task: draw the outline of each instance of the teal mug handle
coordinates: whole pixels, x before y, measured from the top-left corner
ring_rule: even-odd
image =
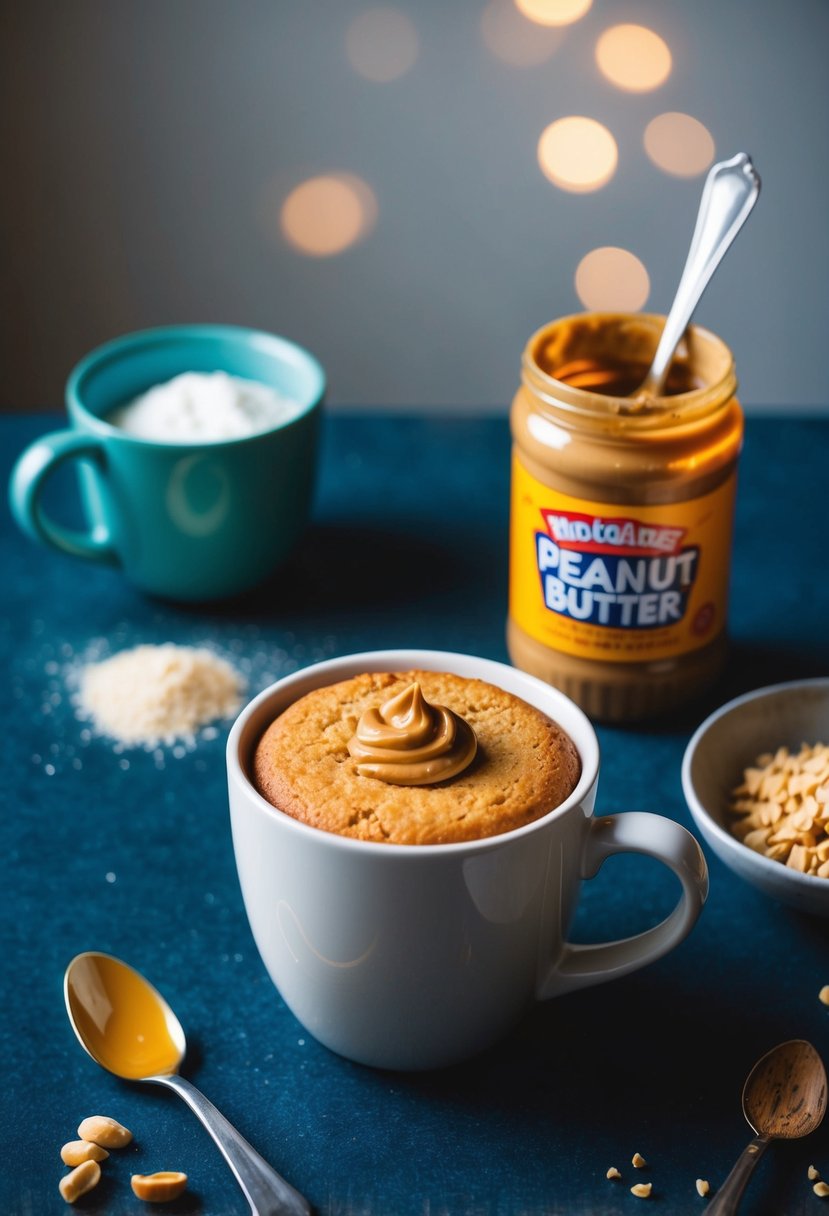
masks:
[[[99,439],[79,431],[66,430],[43,435],[25,450],[14,467],[10,483],[10,503],[13,514],[21,529],[33,539],[73,556],[108,564],[115,564],[118,560],[109,532],[102,524],[85,532],[64,527],[48,518],[41,505],[41,494],[49,476],[63,462],[80,457],[91,459],[103,469],[105,460],[103,447]]]

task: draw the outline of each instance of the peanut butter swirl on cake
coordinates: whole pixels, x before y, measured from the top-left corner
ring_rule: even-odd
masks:
[[[253,755],[252,780],[259,793],[280,811],[317,829],[364,840],[408,845],[449,843],[498,835],[540,818],[567,799],[577,784],[582,766],[575,745],[560,725],[520,698],[484,681],[441,672],[411,671],[366,673],[308,693],[288,707],[266,728]],[[407,766],[406,752],[416,774],[421,765],[428,778],[424,784],[403,783],[398,779]],[[462,767],[453,768],[471,744],[473,748]],[[429,765],[449,757],[444,770],[429,769]],[[391,771],[391,779],[373,770],[378,765]]]
[[[430,784],[456,776],[472,762],[477,750],[476,734],[465,720],[446,707],[430,704],[424,697],[420,684],[416,680],[377,708],[369,708],[360,716],[355,735],[348,742],[349,753],[357,760],[357,771],[360,775],[378,778],[390,783],[409,786]]]

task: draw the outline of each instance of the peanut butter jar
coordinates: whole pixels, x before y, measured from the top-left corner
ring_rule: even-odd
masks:
[[[665,318],[648,314],[583,313],[553,321],[531,335],[522,357],[522,382],[511,405],[512,457],[508,650],[513,664],[559,688],[598,721],[625,722],[661,714],[700,694],[715,681],[725,660],[728,592],[737,468],[744,433],[732,353],[720,337],[691,325],[677,351],[663,395],[649,400],[636,395],[656,348]]]

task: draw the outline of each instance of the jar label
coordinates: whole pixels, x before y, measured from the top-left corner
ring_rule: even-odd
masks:
[[[581,658],[638,662],[671,658],[707,646],[724,628],[726,619],[736,472],[710,494],[695,499],[653,506],[617,506],[570,497],[536,481],[514,454],[512,469],[510,557],[510,617],[530,636],[553,649]]]

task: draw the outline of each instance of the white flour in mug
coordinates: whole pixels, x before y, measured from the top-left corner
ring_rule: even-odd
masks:
[[[266,384],[218,372],[208,373],[185,372],[164,383],[157,385],[106,415],[106,421],[133,436],[157,442],[175,443],[220,441],[241,438],[261,433],[287,422],[298,415],[302,406]]]

